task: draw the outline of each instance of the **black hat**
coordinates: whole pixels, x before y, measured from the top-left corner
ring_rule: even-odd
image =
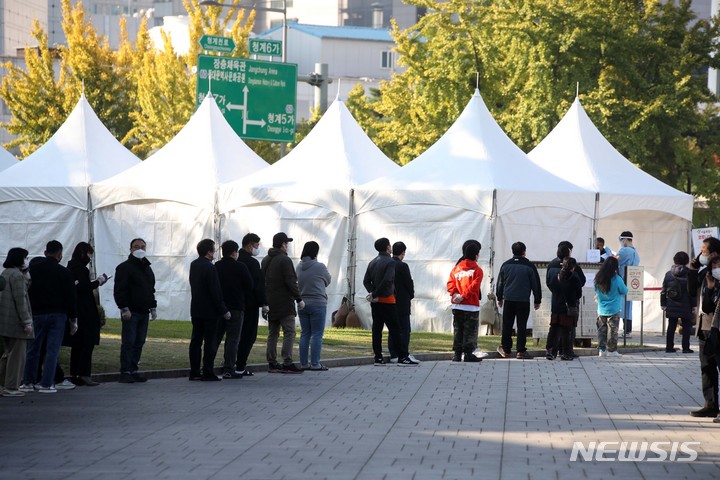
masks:
[[[292,242],[293,238],[289,237],[283,232],[279,232],[273,236],[273,247],[278,247],[282,246],[283,243]]]

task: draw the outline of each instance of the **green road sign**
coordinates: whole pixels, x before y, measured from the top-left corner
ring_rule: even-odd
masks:
[[[233,39],[228,37],[209,35],[203,35],[199,41],[201,48],[206,51],[210,51],[226,53],[231,53],[236,49],[236,45]]]
[[[251,38],[249,40],[249,54],[253,55],[282,57],[282,41]]]
[[[292,142],[295,138],[296,97],[297,81],[297,64],[277,63],[239,58],[198,55],[196,105],[200,104],[210,90],[217,104],[233,129],[241,138],[283,142]]]

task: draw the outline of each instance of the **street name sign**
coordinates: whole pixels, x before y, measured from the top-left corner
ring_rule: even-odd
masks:
[[[251,38],[249,40],[249,54],[254,55],[267,56],[282,57],[282,41]]]
[[[232,53],[236,47],[235,41],[231,38],[222,36],[208,35],[203,35],[199,41],[201,48],[206,51],[209,51],[225,53]]]
[[[295,140],[296,103],[297,87],[297,65],[277,62],[270,62],[240,58],[203,55],[198,55],[196,105],[199,105],[210,90],[229,124],[241,138],[281,142],[291,142]]]

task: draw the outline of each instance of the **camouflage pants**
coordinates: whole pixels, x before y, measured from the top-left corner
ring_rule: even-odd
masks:
[[[611,316],[605,316],[599,315],[597,319],[598,346],[600,350],[616,351],[617,349],[618,335],[619,315],[615,314]],[[610,332],[608,337],[608,328]]]

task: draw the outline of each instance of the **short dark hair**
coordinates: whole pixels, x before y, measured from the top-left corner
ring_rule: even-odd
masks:
[[[135,243],[136,241],[140,241],[143,242],[146,246],[147,244],[147,242],[142,238],[138,238],[140,237],[132,239],[130,243],[130,247],[132,248],[134,242]]]
[[[229,257],[234,253],[239,251],[239,247],[238,243],[232,240],[228,240],[223,242],[221,246],[222,256],[225,257]]]
[[[720,239],[718,239],[714,237],[708,237],[703,240],[703,243],[706,243],[708,248],[708,252],[711,253],[720,253]]]
[[[47,243],[45,253],[49,255],[54,255],[63,251],[63,247],[61,243],[56,240],[52,240]]]
[[[385,252],[390,245],[390,243],[389,239],[388,239],[384,237],[377,239],[374,244],[374,247],[377,252]]]
[[[84,261],[88,254],[94,254],[94,249],[90,244],[86,242],[79,242],[76,246],[74,250],[71,258],[76,261]]]
[[[574,248],[572,243],[569,241],[566,240],[564,241],[559,242],[558,247],[558,249],[562,247],[566,247],[570,249],[571,250]]]
[[[241,242],[243,247],[247,245],[255,243],[259,243],[261,239],[260,238],[257,234],[251,233],[247,233],[243,238]]]
[[[674,255],[673,260],[674,264],[679,265],[687,265],[689,262],[689,256],[686,252],[682,251],[679,251]]]
[[[471,260],[475,260],[479,254],[480,250],[480,244],[477,242],[471,243],[466,246],[463,254],[463,258]]]
[[[395,242],[392,246],[392,253],[394,256],[398,256],[404,253],[407,249],[406,244],[405,246],[404,242],[398,241],[400,242]]]
[[[206,238],[200,241],[197,245],[196,249],[199,256],[202,257],[206,256],[208,252],[215,250],[215,242],[211,239]]]
[[[562,260],[570,256],[570,251],[572,247],[567,246],[569,245],[563,244],[562,245],[562,241],[560,246],[559,244],[556,254],[557,257]]]
[[[3,264],[3,268],[12,268],[16,267],[18,268],[23,266],[24,261],[27,257],[29,253],[28,251],[22,248],[18,247],[14,247],[9,250],[6,258]]]
[[[604,238],[600,237],[597,237],[596,239],[596,243],[599,242],[603,244],[604,245],[605,245],[605,241]]]
[[[522,242],[514,242],[511,247],[513,255],[523,255],[526,251],[526,247],[524,243]]]
[[[312,259],[316,259],[319,252],[319,244],[314,241],[307,241],[304,245],[300,258],[309,257]]]

